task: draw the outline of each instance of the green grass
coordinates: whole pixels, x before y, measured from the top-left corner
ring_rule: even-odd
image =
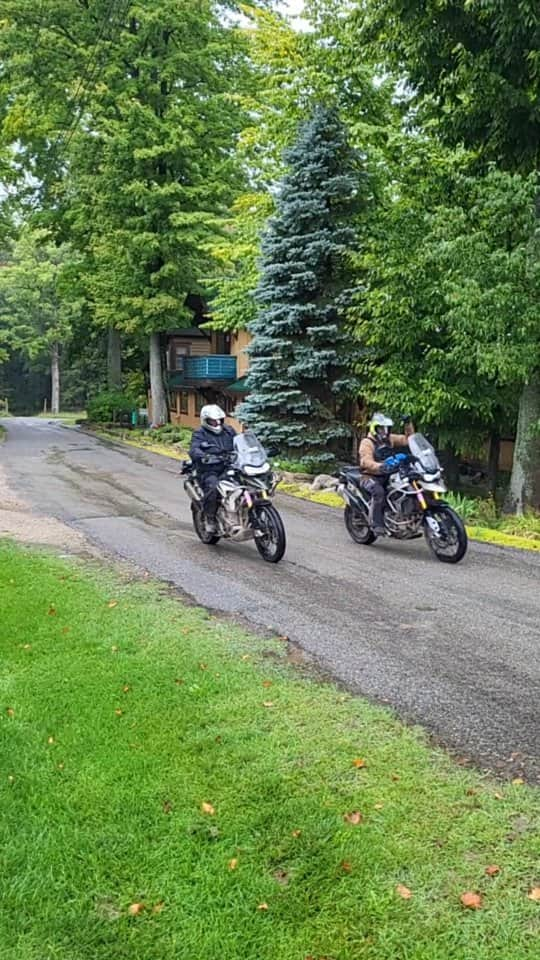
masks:
[[[4,427],[1,424],[0,426],[0,442],[1,444],[4,440],[6,435],[6,431]]]
[[[100,569],[23,551],[3,541],[0,545],[1,630],[0,791],[1,808],[0,937],[2,960],[320,960],[528,960],[537,957],[540,905],[528,899],[528,890],[539,883],[538,797],[527,785],[498,785],[460,767],[429,747],[421,731],[404,728],[390,713],[292,671],[283,639],[255,639],[232,625],[168,598],[153,584],[122,582]],[[469,889],[483,895],[483,910],[464,910],[459,895]],[[403,900],[395,890],[400,882],[412,890],[411,900]],[[360,824],[345,823],[344,814],[361,811]],[[139,916],[129,916],[128,907],[137,902],[146,906]],[[490,863],[501,867],[496,877],[484,874]],[[201,812],[202,802],[213,806],[214,815]],[[355,758],[365,759],[365,768],[354,767]]]
[[[66,423],[74,424],[78,421],[86,419],[86,411],[62,411],[57,414],[43,412],[37,415],[41,418],[49,420],[59,420]]]

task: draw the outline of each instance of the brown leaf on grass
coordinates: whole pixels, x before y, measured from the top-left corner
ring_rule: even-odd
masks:
[[[110,608],[111,609],[117,606],[118,604],[118,600],[110,600],[107,605],[109,609]]]
[[[173,805],[171,801],[166,799],[163,803],[163,810],[165,814],[169,814],[171,813],[173,809]]]
[[[494,876],[500,873],[501,868],[497,865],[488,865],[485,870],[485,874],[488,876]]]
[[[272,686],[272,681],[270,680],[264,680],[262,683],[263,687],[268,688]]]
[[[533,887],[527,895],[529,900],[536,902],[540,902],[540,887]]]
[[[366,762],[364,759],[360,758],[355,758],[352,762],[353,766],[358,769],[362,768],[366,766]]]
[[[270,701],[265,701],[264,700],[263,705],[265,708],[271,708],[274,706],[274,702]]]
[[[477,795],[478,791],[476,788],[471,788],[473,787],[466,789],[466,795],[469,796],[473,796]]]
[[[257,908],[260,911],[266,911],[269,909],[267,903],[263,902],[264,903],[260,903]]]
[[[294,829],[291,834],[294,838],[298,838],[301,834],[302,831],[299,829]]]
[[[493,795],[496,800],[503,800],[504,798],[502,794],[498,792],[495,792]]]
[[[251,659],[251,655],[249,654],[245,654],[241,656],[241,660],[244,661]]]
[[[115,653],[118,652],[118,646],[114,645],[111,648],[111,652]]]
[[[384,808],[384,804],[379,802],[374,804],[374,809],[377,810],[381,810]]]
[[[158,914],[162,912],[164,908],[165,904],[164,900],[159,902],[157,903],[152,907],[152,913],[154,914]]]
[[[123,693],[125,694],[131,691],[131,686],[127,684],[123,686]]]
[[[395,774],[392,774],[391,777],[392,781],[397,782],[401,779],[399,775]]]
[[[13,718],[15,715],[15,711],[13,708],[9,707],[6,710],[7,716],[11,718]]]
[[[65,628],[64,626],[61,633],[65,635],[69,633],[71,628],[66,626]]]
[[[472,891],[468,891],[461,894],[460,899],[461,903],[465,908],[472,909],[481,909],[483,905],[482,897],[478,894]]]
[[[362,814],[358,811],[354,811],[344,815],[343,818],[346,822],[353,825],[357,825],[361,823],[363,819]]]
[[[396,887],[396,891],[399,896],[403,899],[407,900],[411,899],[413,895],[411,890],[406,886],[400,883]]]
[[[215,815],[216,811],[212,804],[203,801],[201,804],[201,812],[208,815]]]
[[[115,709],[115,714],[118,718],[119,717],[123,715],[123,710],[119,708]]]
[[[128,908],[128,914],[131,916],[137,916],[141,914],[146,908],[145,904],[141,902],[133,902]]]
[[[228,868],[231,872],[232,871],[236,869],[238,865],[238,859],[236,858],[231,858],[228,863]]]
[[[51,616],[55,616],[57,612],[55,607],[51,604],[49,607],[48,611],[48,615]]]
[[[285,635],[281,635],[276,638],[277,641],[285,642],[289,642],[289,637]]]
[[[184,680],[183,678],[176,678],[174,682],[175,682],[176,685],[183,685],[185,681]]]
[[[512,785],[516,786],[520,786],[524,785],[525,782],[523,778],[519,777],[512,779]]]
[[[288,885],[290,880],[290,876],[288,872],[282,868],[276,869],[273,874],[273,878],[281,885],[284,886]]]
[[[350,862],[343,860],[340,865],[342,869],[345,873],[350,873],[352,870],[352,866]]]
[[[199,669],[203,671],[207,670],[208,666],[206,663],[202,662],[200,662],[199,665]]]

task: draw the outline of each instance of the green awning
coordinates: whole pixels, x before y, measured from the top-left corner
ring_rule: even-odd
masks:
[[[232,383],[227,385],[224,389],[228,392],[234,393],[243,394],[247,393],[247,377],[242,377]]]

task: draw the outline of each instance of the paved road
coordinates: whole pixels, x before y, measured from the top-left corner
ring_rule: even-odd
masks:
[[[170,581],[204,605],[242,617],[256,625],[289,636],[318,664],[353,690],[394,706],[405,720],[419,722],[446,745],[486,767],[516,776],[519,771],[540,784],[540,743],[538,717],[540,698],[540,555],[475,544],[458,567],[443,566],[431,558],[422,540],[404,544],[387,541],[370,548],[355,546],[346,535],[339,511],[282,496],[277,500],[287,528],[289,544],[285,560],[276,567],[263,563],[252,543],[204,547],[193,534],[188,501],[178,477],[178,463],[142,451],[105,444],[81,432],[39,419],[7,420],[8,441],[0,447],[0,460],[11,486],[40,513],[55,516],[80,531],[101,548],[144,567],[155,576]]]

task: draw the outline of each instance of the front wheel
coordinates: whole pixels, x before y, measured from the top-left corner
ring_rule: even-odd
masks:
[[[203,543],[207,545],[214,545],[219,541],[220,537],[208,530],[205,519],[205,515],[202,507],[193,502],[191,506],[193,523],[196,534]]]
[[[444,563],[455,564],[463,558],[467,550],[468,542],[467,534],[463,523],[460,517],[451,507],[442,504],[429,508],[424,517],[424,533],[429,547],[438,560]]]
[[[258,552],[266,562],[277,563],[282,559],[286,549],[286,538],[285,529],[281,518],[276,508],[270,504],[266,504],[257,508],[256,519],[256,533],[255,542]]]
[[[376,536],[373,532],[369,524],[367,514],[364,512],[347,505],[344,514],[344,520],[347,531],[355,543],[366,545],[370,545],[376,540]]]

